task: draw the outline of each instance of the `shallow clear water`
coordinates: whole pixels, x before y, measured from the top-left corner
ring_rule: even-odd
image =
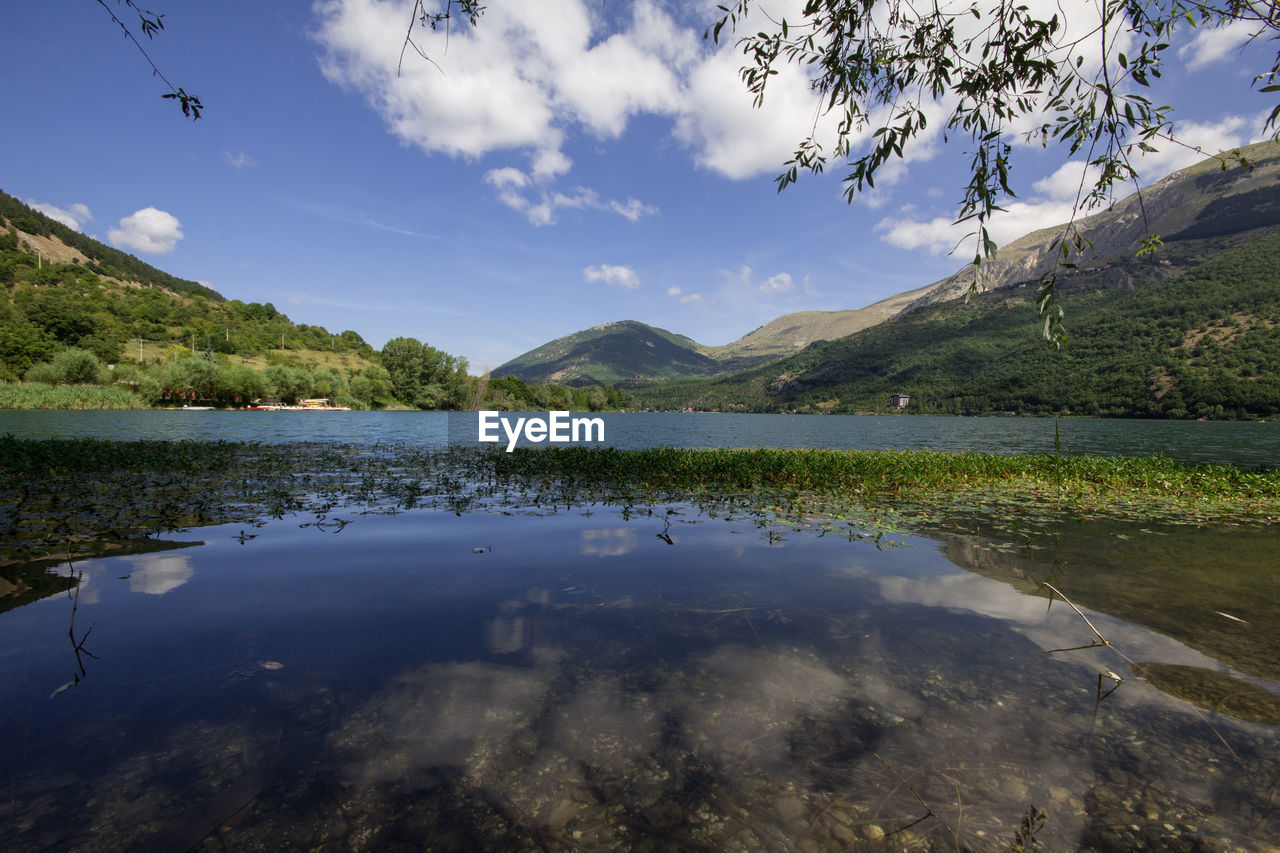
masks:
[[[416,511],[389,516],[347,514],[341,533],[294,516],[257,527],[215,526],[172,536],[192,547],[78,563],[79,588],[0,613],[0,847],[6,850],[189,849],[848,849],[1007,849],[1032,803],[1048,815],[1038,836],[1048,849],[1275,850],[1280,843],[1280,728],[1266,699],[1280,693],[1273,642],[1277,626],[1274,531],[1149,532],[1114,524],[1068,528],[1024,551],[979,537],[897,538],[891,547],[701,515],[685,506],[652,515],[602,506],[550,515]],[[1177,665],[1183,673],[1226,673],[1238,693],[1259,690],[1245,706],[1137,677],[1131,663]],[[1094,639],[1083,615],[1032,592],[1050,574],[1113,647],[1049,653]],[[1222,571],[1220,554],[1235,554],[1241,582],[1213,600],[1193,585],[1202,572]],[[1196,615],[1159,621],[1163,601]],[[1195,571],[1170,568],[1171,553]]]
[[[996,453],[1053,454],[1056,428],[1061,453],[1138,456],[1160,454],[1183,461],[1273,468],[1280,465],[1280,422],[1214,422],[986,417],[636,413],[603,413],[605,444],[616,447],[746,447],[933,450]],[[32,438],[89,437],[120,439],[190,439],[277,442],[326,441],[366,444],[386,442],[433,446],[476,441],[476,413],[409,412],[79,411],[0,411],[0,433]]]

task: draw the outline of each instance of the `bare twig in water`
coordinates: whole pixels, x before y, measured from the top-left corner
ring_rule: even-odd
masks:
[[[1042,585],[1060,598],[1079,615],[1096,637],[1095,641],[1087,645],[1066,649],[1059,649],[1043,652],[1049,654],[1061,651],[1070,651],[1105,647],[1110,649],[1127,663],[1133,671],[1138,671],[1139,666],[1134,660],[1110,643],[1099,631],[1078,606],[1077,606],[1058,589],[1045,581]],[[1097,701],[1099,705],[1115,691],[1126,679],[1109,669],[1098,674]],[[1218,729],[1199,708],[1192,703],[1187,702],[1190,711],[1202,721],[1214,734],[1234,759],[1239,760],[1239,756]],[[1114,685],[1104,691],[1104,680],[1115,681]]]
[[[72,608],[68,631],[68,636],[73,648],[78,671],[73,674],[73,679],[63,684],[53,691],[51,698],[79,684],[82,679],[87,676],[87,671],[83,661],[82,654],[96,660],[100,659],[90,651],[84,645],[96,624],[96,620],[77,642],[75,634],[75,618],[77,613],[79,588],[83,579],[83,572],[75,569],[70,556],[68,556],[68,565],[75,578],[75,582],[72,588],[68,590],[68,594],[72,601]]]
[[[905,831],[931,817],[937,819],[948,831],[955,838],[956,832],[923,798],[901,775],[877,753],[874,757],[892,773],[926,810],[926,814],[908,824],[901,826],[889,833],[891,835]]]
[[[1079,648],[1086,648],[1102,646],[1112,647],[1111,645],[1088,618],[1079,607],[1072,602],[1058,589],[1050,583],[1046,582],[1041,585],[1060,598],[1079,615],[1093,633],[1098,640],[1088,646],[1077,647]],[[1117,650],[1117,653],[1129,661],[1129,659]]]

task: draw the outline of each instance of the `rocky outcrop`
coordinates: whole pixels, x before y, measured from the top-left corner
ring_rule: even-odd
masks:
[[[1063,271],[1066,278],[1087,277],[1089,286],[1133,288],[1135,259],[1146,235],[1165,237],[1178,234],[1198,222],[1211,204],[1260,190],[1276,188],[1280,181],[1280,145],[1268,141],[1242,150],[1253,163],[1252,169],[1232,164],[1224,171],[1218,161],[1210,160],[1175,173],[1078,222],[1079,231],[1091,245],[1069,259],[1077,268]],[[999,290],[1037,282],[1062,260],[1057,244],[1066,232],[1065,224],[1033,232],[1001,248],[996,258],[983,263],[980,269],[980,290]],[[975,269],[971,264],[929,287],[900,313],[908,313],[922,307],[965,297],[974,283]],[[1147,278],[1160,278],[1167,274],[1153,259]]]

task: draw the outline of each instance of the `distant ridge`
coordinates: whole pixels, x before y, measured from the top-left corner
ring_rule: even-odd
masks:
[[[847,310],[825,311],[814,310],[791,313],[777,318],[729,344],[703,348],[704,352],[718,359],[741,357],[778,356],[787,355],[817,342],[837,339],[885,321],[900,313],[914,301],[925,295],[930,287],[924,287],[891,296],[864,308]]]
[[[512,359],[492,371],[494,376],[514,375],[529,383],[550,382],[573,385],[604,383],[626,387],[681,378],[729,373],[786,356],[819,342],[841,338],[894,317],[927,291],[927,287],[896,295],[861,309],[834,311],[804,311],[781,316],[729,344],[709,347],[685,336],[635,321],[611,322],[560,337]]]
[[[508,361],[493,370],[492,375],[499,377],[514,375],[529,383],[549,382],[573,386],[593,384],[627,385],[679,376],[704,375],[716,372],[720,363],[701,352],[701,345],[689,338],[635,321],[622,321],[600,325],[558,338]]]

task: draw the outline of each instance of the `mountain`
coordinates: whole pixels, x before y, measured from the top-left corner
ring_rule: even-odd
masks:
[[[816,342],[838,339],[896,316],[928,291],[927,287],[900,293],[861,309],[830,311],[805,311],[784,315],[754,330],[736,341],[721,346],[703,347],[703,352],[717,359],[776,357],[791,354]]]
[[[1213,158],[1175,173],[1102,211],[1080,220],[1078,228],[1091,245],[1072,260],[1076,267],[1057,270],[1060,292],[1129,289],[1182,275],[1213,257],[1280,228],[1280,143],[1264,142],[1240,150],[1250,167],[1227,166]],[[726,345],[708,346],[676,334],[632,321],[605,324],[562,337],[513,359],[492,372],[497,376],[513,374],[527,382],[612,383],[630,387],[735,373],[868,330],[891,319],[962,298],[970,290],[974,272],[969,265],[936,283],[901,293],[859,310],[807,311],[783,315]],[[1053,242],[1063,233],[1063,225],[1030,233],[1001,248],[997,257],[982,265],[984,289],[991,294],[1026,287],[1053,270],[1060,256]],[[1160,253],[1137,256],[1147,233],[1162,235],[1164,243]],[[658,394],[654,399],[688,402],[691,398],[672,391],[674,395]]]
[[[945,413],[1017,412],[1182,417],[1259,417],[1280,412],[1280,144],[1266,143],[1243,149],[1253,168],[1223,168],[1211,160],[1174,174],[1109,209],[1081,222],[1094,247],[1058,276],[1070,345],[1064,352],[1050,349],[1039,334],[1034,285],[1053,264],[1052,241],[1062,228],[1045,229],[1007,245],[986,268],[986,291],[965,304],[961,299],[973,278],[968,268],[919,292],[899,316],[841,339],[817,344],[789,357],[728,376],[670,382],[636,389],[639,401],[656,407],[770,411],[889,411],[891,394],[910,395],[910,411]],[[1135,257],[1147,228],[1164,237],[1157,254]]]
[[[622,321],[597,326],[558,338],[519,356],[490,371],[496,377],[514,375],[528,383],[550,382],[572,386],[595,384],[625,385],[680,376],[705,375],[722,371],[721,362],[704,354],[702,346],[692,339],[635,321]]]
[[[896,295],[861,309],[836,311],[805,311],[781,316],[729,344],[709,347],[687,337],[635,321],[608,323],[558,338],[521,355],[490,371],[496,377],[514,375],[529,383],[552,382],[571,385],[600,383],[629,387],[649,382],[731,373],[780,358],[820,342],[841,338],[897,315],[926,291],[920,289]]]
[[[1033,291],[1017,288],[981,294],[968,303],[957,300],[924,306],[840,340],[816,345],[792,356],[733,375],[644,386],[633,391],[640,403],[666,409],[690,408],[729,411],[888,412],[892,394],[908,394],[910,412],[946,414],[1019,413],[1170,417],[1273,417],[1280,413],[1280,234],[1273,233],[1221,253],[1184,274],[1123,289],[1096,288],[1071,292],[1066,303],[1067,349],[1054,350],[1041,338]]]
[[[1100,212],[1079,220],[1080,232],[1092,245],[1072,260],[1077,268],[1060,270],[1058,280],[1067,289],[1093,287],[1127,287],[1180,274],[1222,251],[1232,248],[1280,225],[1280,144],[1270,140],[1238,150],[1250,166],[1226,165],[1213,157],[1174,173]],[[1000,248],[996,258],[982,265],[984,289],[991,291],[1021,286],[1051,272],[1060,257],[1053,242],[1062,234],[1064,225],[1034,231]],[[907,311],[963,297],[973,282],[973,269],[969,266],[931,285],[907,307]],[[1152,256],[1136,257],[1148,232],[1162,237],[1164,250]]]

